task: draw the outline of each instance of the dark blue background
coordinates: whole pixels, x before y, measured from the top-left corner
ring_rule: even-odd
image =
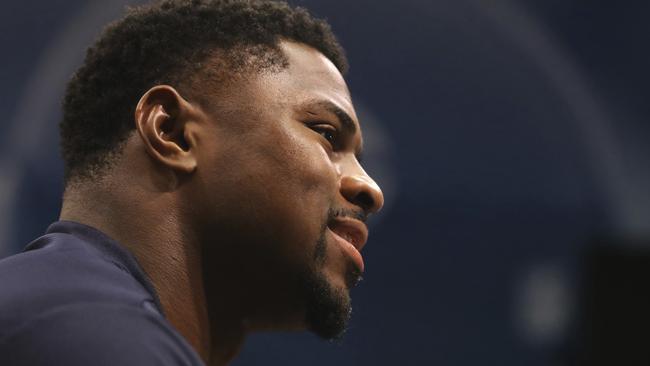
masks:
[[[420,1],[293,1],[328,19],[347,51],[352,66],[348,79],[366,134],[368,171],[384,186],[387,206],[372,226],[370,243],[365,252],[367,267],[366,279],[354,293],[355,312],[348,336],[339,344],[324,343],[307,334],[264,334],[251,337],[234,365],[280,364],[285,365],[538,365],[563,364],[577,314],[576,295],[582,252],[595,236],[647,236],[650,231],[650,138],[648,91],[650,80],[650,24],[647,19],[650,3],[575,0],[483,1],[478,0]],[[59,103],[66,80],[82,60],[83,52],[106,22],[118,17],[126,1],[25,1],[5,3],[0,18],[0,38],[3,54],[0,83],[2,122],[0,169],[0,253],[8,256],[44,230],[58,216],[62,178],[58,147]]]

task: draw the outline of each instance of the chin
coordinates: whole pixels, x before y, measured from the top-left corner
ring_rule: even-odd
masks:
[[[310,276],[306,276],[304,286],[306,305],[305,320],[308,329],[315,334],[324,339],[331,340],[336,340],[341,338],[345,333],[352,309],[348,287],[335,287],[327,278],[323,273],[317,273]]]

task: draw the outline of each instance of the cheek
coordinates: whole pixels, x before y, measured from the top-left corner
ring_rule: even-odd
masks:
[[[257,246],[261,257],[276,254],[284,255],[286,260],[297,257],[302,261],[311,254],[322,231],[323,226],[338,192],[338,176],[335,167],[321,144],[308,134],[287,130],[276,130],[268,133],[250,136],[224,151],[223,159],[209,169],[207,181],[204,188],[217,190],[211,193],[213,201],[209,203],[213,212],[213,226],[220,216],[228,223],[225,228],[217,223],[221,230],[229,230],[231,240],[247,247]]]
[[[274,132],[271,143],[262,143],[255,147],[253,154],[258,155],[252,158],[260,163],[260,176],[271,177],[279,184],[273,184],[273,188],[283,191],[289,195],[288,199],[295,201],[309,199],[311,195],[318,196],[325,196],[330,200],[334,198],[334,194],[338,183],[336,166],[332,163],[326,151],[313,135],[311,131],[302,126],[292,126],[284,129],[279,129]]]
[[[284,135],[276,149],[260,156],[260,160],[265,160],[264,167],[260,173],[266,183],[268,197],[272,196],[276,198],[274,205],[278,208],[283,207],[295,215],[297,220],[313,220],[315,225],[320,229],[326,216],[336,197],[338,182],[336,168],[331,162],[322,145],[312,139],[298,135]]]

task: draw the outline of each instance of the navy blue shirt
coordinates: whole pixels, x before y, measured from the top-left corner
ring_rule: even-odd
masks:
[[[49,227],[46,234],[29,244],[23,252],[0,261],[0,364],[15,365],[204,365],[197,354],[180,334],[166,320],[154,289],[132,254],[119,244],[98,230],[75,222],[59,221]]]

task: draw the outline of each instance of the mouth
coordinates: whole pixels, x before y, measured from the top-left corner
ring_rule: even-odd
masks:
[[[355,264],[358,270],[362,273],[364,270],[364,262],[361,253],[362,248],[365,246],[368,236],[368,230],[365,224],[355,219],[336,219],[329,224],[328,228],[335,240],[341,247],[346,254],[350,257]]]

